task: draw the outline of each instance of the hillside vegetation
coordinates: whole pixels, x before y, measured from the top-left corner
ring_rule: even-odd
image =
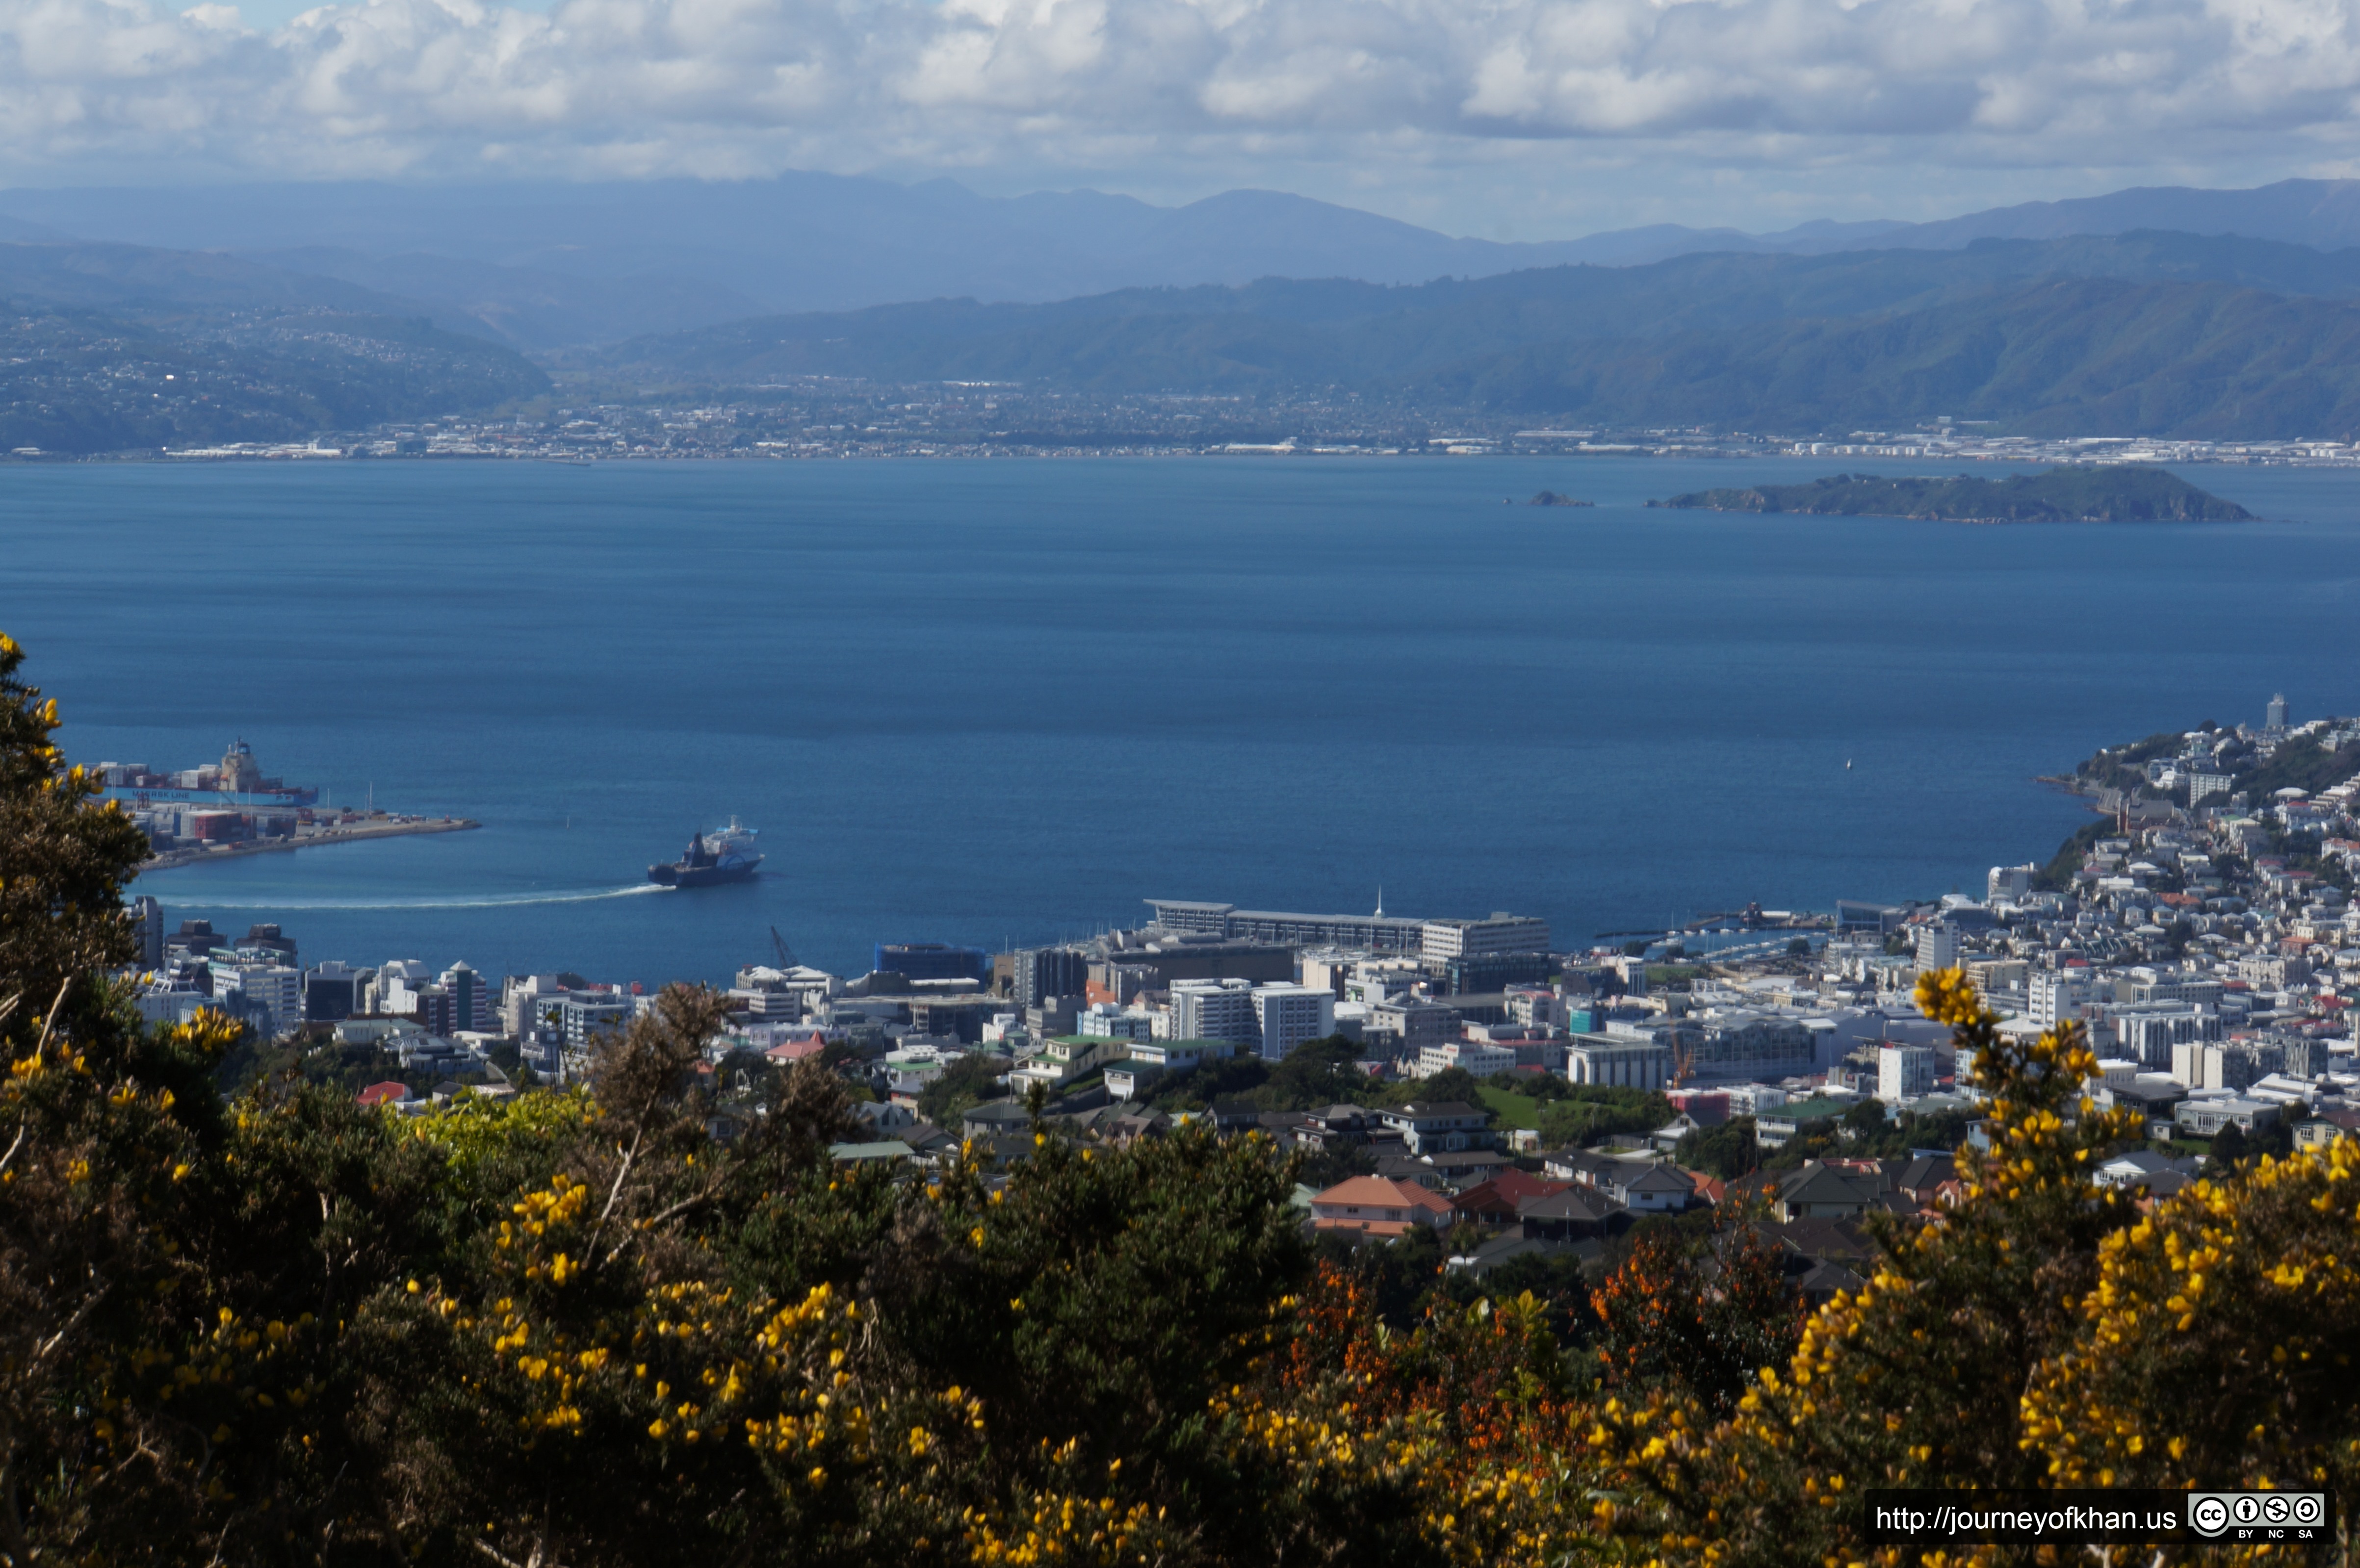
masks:
[[[1414,287],[1270,279],[1238,289],[1139,289],[1036,307],[942,300],[833,315],[766,318],[628,343],[565,363],[584,374],[722,387],[810,374],[893,380],[1002,380],[1103,394],[1187,390],[1240,395],[1324,388],[1429,405],[1606,425],[1694,425],[1799,436],[1946,416],[2025,432],[2244,438],[2360,431],[2360,304],[2354,303],[2355,256],[2179,234],[2051,242],[1990,242],[1956,253],[1891,251],[1812,256],[1704,254],[1638,267],[1569,267]]]
[[[2060,466],[2038,475],[2017,475],[1996,481],[1966,475],[1940,478],[1839,474],[1804,484],[1719,489],[1677,495],[1661,505],[1681,508],[1978,521],[2043,522],[2221,521],[2251,519],[2243,507],[2212,495],[2158,467],[2124,465],[2099,468]]]
[[[413,319],[310,310],[175,313],[145,318],[78,310],[43,310],[0,316],[0,449],[38,448],[46,452],[84,454],[246,441],[283,442],[393,420],[425,419],[535,395],[550,385],[544,373],[511,350]]]

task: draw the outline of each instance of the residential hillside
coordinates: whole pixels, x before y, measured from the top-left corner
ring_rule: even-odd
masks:
[[[530,396],[549,386],[542,372],[508,348],[442,331],[422,320],[318,311],[194,312],[141,317],[69,310],[42,310],[0,316],[0,449],[76,454],[144,451],[236,441],[286,441],[398,419],[429,418]]]

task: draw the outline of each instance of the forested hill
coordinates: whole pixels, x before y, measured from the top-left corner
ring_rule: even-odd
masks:
[[[1989,242],[1955,253],[1894,251],[1807,256],[1709,254],[1633,268],[1573,267],[1399,289],[1341,281],[1266,281],[1238,289],[1134,290],[1043,306],[938,301],[833,315],[768,318],[631,342],[573,363],[590,374],[718,386],[813,374],[897,380],[1008,380],[1099,392],[1341,389],[1443,405],[1609,424],[1696,424],[1800,435],[1943,415],[2027,432],[2223,437],[2347,436],[2360,428],[2360,252],[2332,255],[2245,240],[2136,234],[2054,242]]]
[[[35,448],[49,453],[86,454],[248,441],[279,442],[491,406],[538,393],[549,386],[545,374],[514,352],[480,339],[446,332],[421,320],[317,310],[256,310],[132,316],[76,310],[18,308],[0,314],[0,450]]]
[[[1710,490],[1675,496],[1663,505],[1682,508],[1970,521],[2062,522],[2250,521],[2251,514],[2157,466],[2125,465],[2103,467],[2056,467],[2038,475],[2016,475],[1998,481],[1965,475],[1949,478],[1840,474],[1805,484]]]

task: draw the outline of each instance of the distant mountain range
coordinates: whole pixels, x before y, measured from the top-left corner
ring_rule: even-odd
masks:
[[[1089,192],[988,200],[958,187],[803,175],[751,182],[427,189],[355,183],[169,191],[0,191],[0,296],[18,316],[14,409],[81,408],[31,445],[103,450],[60,433],[77,418],[145,445],[163,428],[154,390],[104,417],[107,343],[155,359],[172,347],[216,357],[214,393],[289,430],[479,408],[545,389],[544,367],[602,397],[670,387],[701,395],[792,376],[1019,381],[1092,392],[1346,390],[1409,404],[1612,424],[1698,424],[1800,435],[1946,415],[2038,433],[2351,437],[2360,425],[2360,181],[2290,181],[2244,192],[2159,189],[2002,209],[1928,225],[1811,223],[1774,235],[1656,228],[1528,246],[1451,238],[1371,214],[1272,192],[1239,191],[1175,209]],[[204,404],[178,387],[179,429],[212,428]],[[366,392],[340,400],[330,386],[340,365]],[[781,302],[906,301],[781,312]],[[338,334],[375,346],[336,359]]]
[[[945,300],[854,312],[754,320],[637,341],[560,360],[568,369],[649,385],[724,388],[794,376],[1024,382],[1106,394],[1185,389],[1249,394],[1330,387],[1403,401],[1608,424],[1704,425],[1797,436],[1947,415],[2036,433],[2248,436],[2326,433],[2360,424],[2360,248],[2330,255],[2268,242],[2140,234],[2050,242],[1982,241],[1961,251],[1872,251],[1807,256],[1708,253],[1633,267],[1574,267],[1404,288],[1332,281],[1266,281],[1240,288],[1129,291],[1037,307]]]
[[[801,173],[760,180],[416,187],[368,182],[0,191],[0,241],[99,241],[163,249],[231,253],[285,272],[335,278],[411,302],[443,320],[465,315],[505,341],[533,348],[603,343],[762,313],[834,310],[936,298],[1041,303],[1135,288],[1247,284],[1264,278],[1330,278],[1397,285],[1579,264],[1625,267],[1701,252],[1821,255],[1867,248],[1955,249],[1980,239],[2047,239],[2149,230],[2238,236],[2327,250],[2360,245],[2360,181],[2293,180],[2245,191],[2158,188],[1999,209],[1932,223],[1816,222],[1769,235],[1659,225],[1557,242],[1510,243],[1453,237],[1354,209],[1275,192],[1240,190],[1173,209],[1087,191],[989,199],[945,180],[908,186],[873,179]]]

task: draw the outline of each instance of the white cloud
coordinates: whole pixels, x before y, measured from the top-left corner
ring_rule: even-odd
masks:
[[[2360,84],[2360,0],[560,0],[545,14],[472,0],[379,0],[320,6],[271,31],[242,25],[235,6],[210,2],[179,13],[144,0],[0,0],[0,141],[19,169],[101,158],[158,162],[190,156],[260,173],[409,169],[747,174],[788,167],[962,166],[1104,167],[1103,159],[1248,158],[1283,143],[1311,158],[1451,158],[1488,145],[1635,145],[1741,160],[1775,146],[1784,158],[2116,163],[2194,156],[2226,133],[2293,150],[2345,141]]]

